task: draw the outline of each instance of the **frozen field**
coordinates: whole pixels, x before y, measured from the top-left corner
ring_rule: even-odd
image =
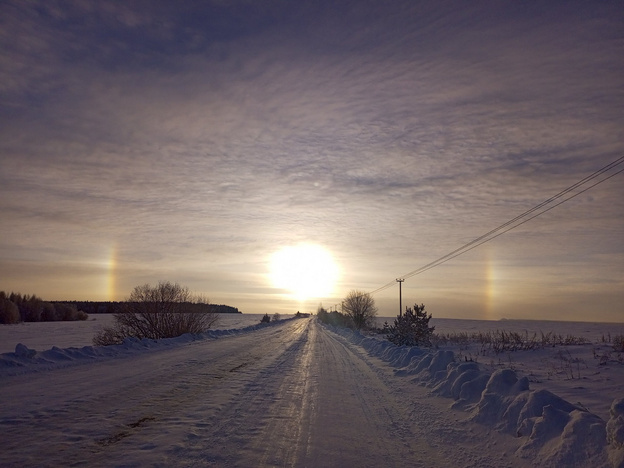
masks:
[[[18,342],[38,351],[48,350],[53,346],[61,348],[90,346],[94,334],[103,327],[113,323],[112,314],[92,314],[87,321],[22,323],[15,325],[0,325],[0,353],[13,352]],[[624,334],[624,324],[575,322],[537,321],[503,320],[499,321],[445,319],[432,318],[431,324],[436,326],[436,332],[441,333],[491,331],[501,330],[532,333],[549,332],[564,335],[582,336],[593,342],[599,342],[603,336]],[[264,314],[221,314],[214,329],[228,329],[241,328],[258,323]],[[377,323],[381,327],[386,320],[391,325],[395,317],[377,317]],[[282,318],[293,317],[284,314]]]
[[[113,325],[113,314],[91,314],[88,321],[62,322],[49,322],[21,323],[16,325],[6,326],[0,325],[0,353],[13,352],[17,343],[21,343],[33,349],[40,351],[50,349],[53,345],[62,348],[88,346],[92,345],[92,339],[94,334],[103,327]],[[215,329],[227,329],[240,328],[258,323],[262,317],[262,314],[220,314]]]
[[[225,315],[217,331],[167,340],[130,340],[120,346],[89,347],[92,333],[111,319],[102,315],[86,322],[0,326],[2,344],[10,350],[0,355],[0,431],[7,435],[0,457],[0,466],[299,466],[514,467],[535,466],[620,467],[624,461],[624,401],[609,414],[613,400],[624,398],[624,357],[613,351],[607,337],[624,333],[624,325],[548,322],[435,320],[436,332],[501,330],[583,336],[592,342],[588,344],[495,354],[481,350],[478,345],[448,346],[435,350],[397,347],[378,337],[322,326],[314,318],[285,320],[265,326],[258,325],[261,316]]]

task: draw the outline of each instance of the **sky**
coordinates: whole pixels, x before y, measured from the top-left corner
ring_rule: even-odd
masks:
[[[620,1],[355,1],[209,0],[201,2],[137,1],[0,1],[0,290],[35,294],[47,300],[124,300],[136,285],[175,281],[217,303],[237,307],[244,313],[290,313],[335,307],[352,289],[370,293],[476,239],[624,155],[624,10]],[[429,271],[404,279],[401,290],[402,307],[423,303],[434,317],[485,319],[538,319],[624,322],[624,174],[619,174],[531,221]],[[312,268],[331,271],[332,287],[319,289],[321,297],[299,298],[278,281],[272,267],[277,252],[300,245],[323,250],[334,262]],[[373,294],[380,315],[391,316],[399,312],[399,288],[397,283]]]

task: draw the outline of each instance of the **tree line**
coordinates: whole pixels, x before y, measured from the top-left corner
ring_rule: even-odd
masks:
[[[12,324],[24,322],[70,321],[87,320],[90,314],[117,314],[126,310],[132,305],[135,309],[138,304],[129,304],[130,299],[125,301],[45,301],[38,296],[11,292],[0,291],[0,324]],[[182,304],[185,312],[197,314],[226,314],[241,313],[238,308],[221,304],[211,304],[200,300],[195,302],[191,301]]]
[[[90,315],[93,314],[114,314],[123,309],[128,301],[57,301],[54,303],[71,304],[76,305],[77,309],[85,312]],[[238,308],[227,305],[219,304],[197,303],[188,303],[188,310],[199,312],[208,311],[219,314],[238,314],[242,313]]]
[[[50,302],[44,301],[35,295],[24,295],[12,292],[7,294],[6,292],[0,290],[0,323],[5,324],[12,324],[22,322],[65,321],[86,320],[89,315],[82,310],[79,310],[76,304],[57,302]]]

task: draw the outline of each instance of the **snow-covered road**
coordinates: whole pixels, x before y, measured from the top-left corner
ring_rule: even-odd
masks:
[[[386,364],[318,324],[314,319],[288,320],[253,332],[216,339],[201,340],[116,359],[101,360],[4,378],[0,389],[0,430],[4,435],[0,466],[343,466],[517,466],[503,454],[491,450],[486,455],[470,434],[470,427],[456,428],[442,399],[425,396],[426,389],[395,376]]]

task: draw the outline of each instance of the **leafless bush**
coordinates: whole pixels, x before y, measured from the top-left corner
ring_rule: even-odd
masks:
[[[564,351],[559,350],[555,356],[558,361],[558,364],[552,364],[553,370],[552,374],[563,374],[565,378],[571,380],[576,378],[581,379],[581,366],[584,370],[588,367],[583,359],[573,357],[568,350]],[[575,374],[575,369],[576,371],[576,377]]]
[[[370,294],[355,290],[351,290],[342,303],[342,314],[350,318],[357,329],[367,328],[371,327],[374,321],[377,311],[374,300]]]
[[[122,304],[118,313],[114,314],[114,325],[103,329],[94,336],[93,341],[94,345],[101,345],[120,344],[126,337],[157,339],[176,337],[186,333],[200,333],[209,329],[217,320],[218,316],[204,298],[193,295],[188,288],[168,282],[160,282],[156,287],[146,284],[135,288],[126,302]]]

